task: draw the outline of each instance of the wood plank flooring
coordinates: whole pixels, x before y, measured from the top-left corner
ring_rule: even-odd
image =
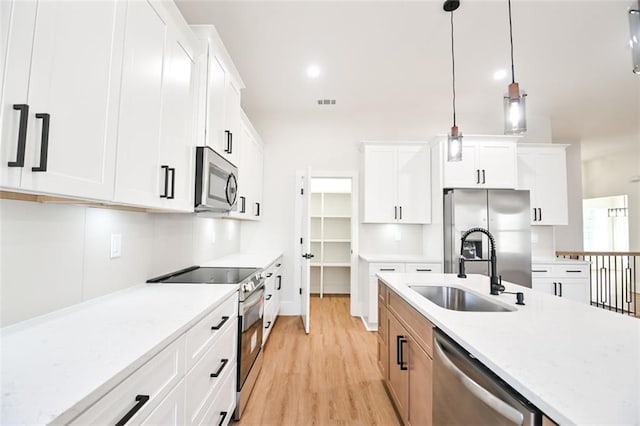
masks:
[[[264,355],[264,365],[245,411],[238,425],[400,425],[399,421],[387,394],[376,361],[376,334],[366,331],[360,319],[349,316],[349,296],[326,296],[322,299],[311,297],[311,334],[305,335],[300,317],[279,317],[266,345]]]

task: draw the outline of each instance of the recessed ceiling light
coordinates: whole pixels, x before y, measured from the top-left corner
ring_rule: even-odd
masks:
[[[318,66],[314,65],[310,65],[307,69],[307,73],[308,77],[313,79],[318,78],[320,74],[320,70]]]
[[[495,81],[503,80],[507,75],[507,71],[503,69],[501,69],[494,72],[493,77]]]

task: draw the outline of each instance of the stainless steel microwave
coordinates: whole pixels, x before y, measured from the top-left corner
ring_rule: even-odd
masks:
[[[202,211],[225,212],[236,210],[238,168],[231,163],[219,154],[209,147],[204,147],[196,147],[196,171],[195,194],[195,211]]]

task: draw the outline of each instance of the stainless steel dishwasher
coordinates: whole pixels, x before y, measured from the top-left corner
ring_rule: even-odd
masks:
[[[433,422],[435,426],[446,425],[526,425],[536,426],[541,425],[542,417],[541,413],[465,350],[440,331],[435,329],[434,338],[434,371],[433,394]]]

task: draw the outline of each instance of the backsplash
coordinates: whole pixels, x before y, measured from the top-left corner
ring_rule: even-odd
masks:
[[[141,283],[154,276],[237,252],[239,248],[239,223],[234,220],[206,218],[190,214],[156,214],[96,208],[64,204],[46,204],[0,199],[0,325],[5,326]],[[111,259],[109,254],[112,234],[121,235],[121,257]]]

